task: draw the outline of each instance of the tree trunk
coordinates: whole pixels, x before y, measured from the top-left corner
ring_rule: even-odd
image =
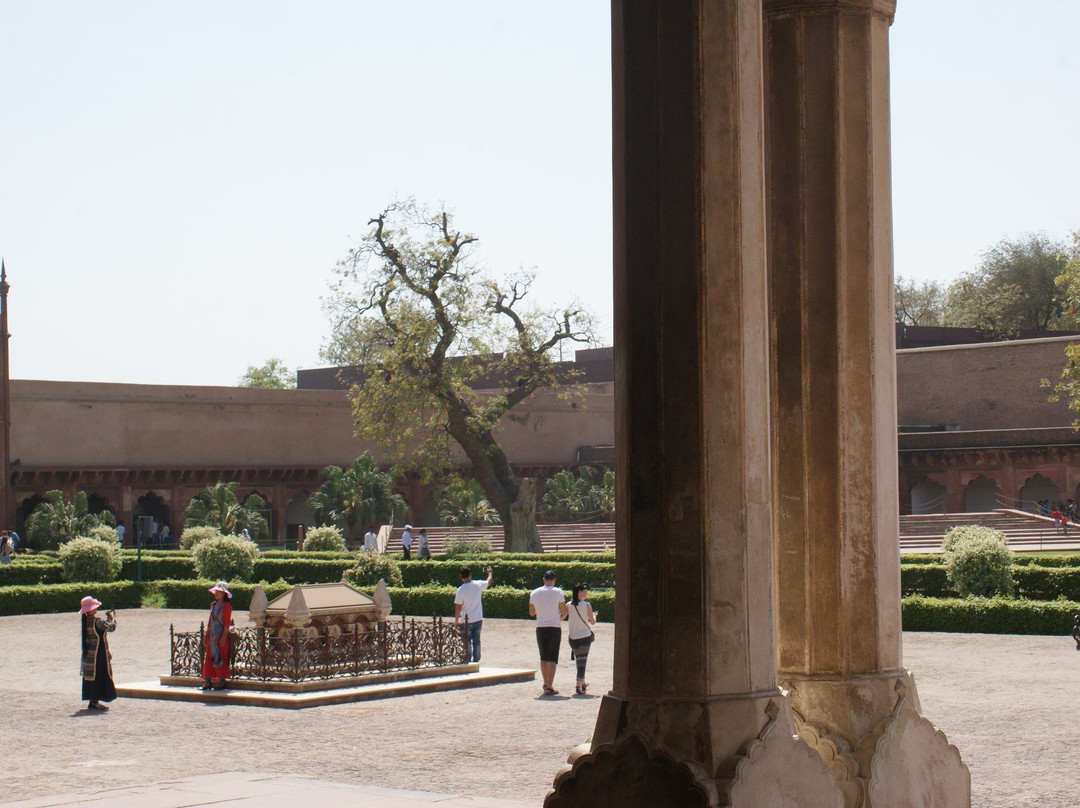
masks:
[[[535,516],[536,494],[536,481],[532,478],[520,478],[517,500],[511,504],[509,524],[504,524],[504,551],[509,552],[539,553],[543,552],[537,529]]]

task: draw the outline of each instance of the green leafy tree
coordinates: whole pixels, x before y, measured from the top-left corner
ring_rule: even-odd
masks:
[[[184,528],[203,526],[215,528],[225,536],[240,534],[246,528],[255,541],[266,541],[270,535],[268,525],[263,513],[268,509],[265,500],[257,494],[251,494],[242,503],[236,498],[237,482],[219,482],[202,490],[183,511]]]
[[[70,501],[65,500],[63,493],[59,490],[50,490],[45,495],[45,501],[39,503],[27,518],[25,523],[28,543],[39,549],[52,549],[79,536],[86,536],[91,529],[100,525],[113,526],[117,522],[111,511],[105,510],[97,514],[90,513],[88,509],[88,498],[85,492],[81,491],[76,492]]]
[[[986,252],[978,269],[960,276],[950,284],[946,296],[945,325],[976,328],[993,338],[1007,338],[1022,330],[1045,331],[1060,329],[1074,329],[1080,326],[1080,318],[1070,307],[1067,294],[1057,282],[1068,261],[1065,246],[1041,234],[1032,234],[1013,241],[1003,240]]]
[[[1051,391],[1047,398],[1054,403],[1065,397],[1071,410],[1080,414],[1080,344],[1069,344],[1064,349],[1065,361],[1058,380],[1054,384],[1048,379],[1042,379],[1041,384],[1043,388]],[[1075,316],[1080,312],[1080,229],[1072,234],[1063,269],[1056,279],[1056,284],[1065,301],[1070,315]],[[1072,421],[1074,429],[1080,430],[1080,415]]]
[[[291,371],[280,359],[275,357],[268,360],[261,366],[249,365],[246,371],[239,381],[239,386],[243,387],[269,389],[292,389],[296,387],[295,378]]]
[[[539,388],[555,388],[565,381],[554,358],[563,342],[589,342],[592,338],[592,316],[578,305],[546,310],[526,304],[533,276],[527,272],[499,280],[481,270],[472,254],[476,238],[456,229],[448,211],[427,212],[411,201],[392,205],[370,221],[371,230],[336,268],[337,278],[325,303],[333,329],[323,356],[333,362],[360,368],[363,380],[351,388],[358,437],[381,442],[389,458],[420,472],[424,480],[450,466],[455,443],[471,464],[473,473],[503,524],[506,550],[540,551],[535,519],[535,480],[518,479],[495,435],[501,419]]]
[[[321,473],[323,481],[319,488],[308,500],[308,506],[316,520],[324,525],[334,525],[344,528],[346,539],[351,543],[358,525],[393,523],[395,516],[407,518],[411,512],[403,497],[395,489],[393,475],[380,469],[368,451],[346,468],[331,466],[324,468]]]
[[[894,285],[895,318],[897,322],[912,326],[942,326],[945,314],[945,291],[939,282],[933,281],[926,281],[921,284],[897,275]]]
[[[439,493],[437,505],[441,521],[444,525],[457,526],[479,526],[499,524],[499,515],[484,496],[483,490],[475,480],[455,477],[442,487]]]

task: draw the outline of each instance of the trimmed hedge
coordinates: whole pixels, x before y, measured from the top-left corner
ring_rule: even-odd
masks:
[[[425,586],[408,588],[388,588],[394,615],[406,615],[419,618],[433,616],[453,617],[453,603],[456,587],[446,586]],[[530,590],[517,589],[495,585],[484,592],[483,599],[484,618],[501,619],[529,619],[528,609]],[[589,592],[589,600],[597,615],[598,621],[611,622],[614,616],[614,592]],[[564,590],[565,598],[569,600],[571,593]],[[366,587],[365,592],[371,594],[374,589]]]
[[[73,615],[78,613],[81,598],[89,593],[103,602],[103,609],[116,608],[140,608],[142,593],[144,585],[132,582],[114,582],[110,583],[68,583],[39,586],[11,586],[0,589],[0,615],[60,613],[70,611]]]
[[[281,579],[289,583],[335,583],[341,581],[345,571],[352,568],[355,562],[355,556],[351,554],[328,559],[304,556],[299,557],[294,553],[288,558],[258,558],[254,565],[254,579],[259,580],[276,580]],[[325,554],[310,554],[318,557]]]
[[[1033,600],[1055,600],[1059,598],[1080,602],[1080,568],[1054,568],[1038,566],[1014,566],[1012,572],[1018,596]]]
[[[554,570],[561,585],[571,586],[582,581],[587,583],[590,589],[609,589],[615,586],[615,572],[614,563],[600,562],[552,562],[547,560],[537,561],[534,555],[529,561],[511,560],[507,561],[490,558],[474,559],[453,559],[445,561],[401,562],[400,567],[405,587],[429,585],[448,585],[456,588],[461,582],[459,571],[461,566],[471,567],[474,579],[484,579],[483,567],[489,565],[493,567],[495,584],[529,591],[541,585],[544,572],[549,569]]]
[[[24,563],[23,556],[16,556],[11,564],[0,565],[0,589],[11,586],[32,586],[40,584],[57,584],[63,582],[62,567],[56,558],[51,558],[47,563],[41,562]]]
[[[901,564],[901,588],[903,596],[916,595],[921,595],[929,597],[956,597],[955,592],[948,583],[947,578],[946,568],[943,564]]]
[[[142,577],[144,581],[170,580],[175,579],[193,579],[198,577],[195,568],[190,552],[185,551],[166,555],[154,555],[148,557],[147,553],[143,552],[141,561]],[[122,560],[121,579],[136,580],[139,563],[134,553],[125,553]]]
[[[1034,601],[999,598],[938,599],[915,596],[902,600],[903,627],[904,631],[926,631],[964,633],[1049,635],[1070,636],[1074,614],[1080,613],[1080,604],[1063,600],[1049,601]]]
[[[208,609],[213,599],[208,590],[216,582],[205,580],[159,581],[146,584],[148,591],[160,593],[164,596],[166,608],[185,609]],[[257,583],[229,583],[229,589],[232,595],[230,602],[235,610],[247,610]],[[291,589],[291,585],[281,580],[271,583],[261,582],[268,600],[272,600]]]

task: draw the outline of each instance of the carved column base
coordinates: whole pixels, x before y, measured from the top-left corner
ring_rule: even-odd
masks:
[[[643,808],[844,808],[845,797],[828,765],[795,732],[794,718],[787,700],[779,692],[707,701],[626,701],[610,694],[604,698],[592,743],[575,748],[547,797],[544,808],[595,808],[601,805]]]
[[[790,677],[782,682],[793,709],[795,726],[798,736],[818,753],[831,770],[845,798],[845,808],[916,808],[930,805],[940,808],[970,808],[970,774],[958,751],[932,723],[921,715],[914,682],[909,671],[900,670],[869,676],[834,679],[823,677]]]

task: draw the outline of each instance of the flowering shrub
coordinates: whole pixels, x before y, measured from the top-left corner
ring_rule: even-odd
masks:
[[[310,529],[306,533],[303,544],[303,552],[322,552],[326,551],[337,552],[344,552],[346,548],[346,543],[339,529],[331,526],[323,526]]]

